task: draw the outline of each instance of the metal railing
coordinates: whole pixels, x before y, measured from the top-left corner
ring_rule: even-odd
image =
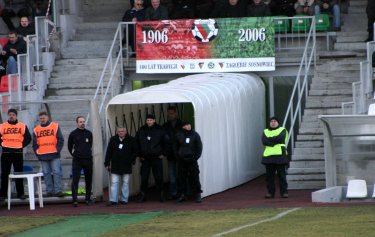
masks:
[[[290,141],[291,149],[295,148],[294,147],[294,137],[296,121],[298,126],[302,123],[302,110],[303,102],[307,100],[308,92],[308,83],[309,79],[308,75],[312,62],[315,62],[316,54],[316,45],[315,18],[311,16],[311,25],[306,39],[302,57],[299,67],[295,82],[286,113],[284,118],[283,125],[289,131],[289,135],[286,143],[287,147]],[[289,127],[286,126],[289,125]]]

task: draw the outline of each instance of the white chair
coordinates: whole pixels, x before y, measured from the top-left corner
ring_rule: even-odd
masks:
[[[367,185],[365,180],[355,179],[351,180],[349,180],[347,190],[346,198],[350,199],[351,198],[366,198],[367,196]]]
[[[375,183],[374,185],[372,197],[373,198],[375,198]]]
[[[375,103],[371,104],[370,103],[368,111],[368,115],[375,115]]]
[[[25,178],[27,179],[28,187],[29,200],[30,206],[30,210],[35,210],[35,199],[34,182],[34,178],[37,178],[37,189],[39,201],[39,205],[42,209],[43,205],[43,200],[42,191],[41,178],[43,175],[43,173],[31,172],[17,172],[17,173],[9,175],[8,188],[8,210],[10,210],[11,198],[11,183],[12,179],[23,178],[21,179]]]

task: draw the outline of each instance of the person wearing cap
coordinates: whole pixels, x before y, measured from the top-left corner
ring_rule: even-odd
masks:
[[[186,121],[182,123],[182,131],[176,134],[176,141],[174,150],[175,150],[178,163],[177,165],[178,169],[178,182],[179,192],[181,195],[178,200],[178,202],[182,202],[186,200],[187,190],[188,183],[191,183],[193,187],[196,194],[196,202],[202,202],[201,192],[202,194],[201,184],[199,178],[199,169],[198,160],[201,156],[203,148],[200,136],[197,132],[193,130],[190,121]]]
[[[0,137],[0,143],[2,147],[1,164],[1,180],[0,199],[4,200],[7,194],[8,188],[8,177],[10,173],[12,165],[14,172],[23,172],[23,148],[27,146],[31,141],[31,136],[28,129],[27,125],[23,123],[18,121],[17,117],[18,113],[16,109],[9,109],[7,115],[8,113],[8,121],[1,124]],[[22,179],[16,179],[16,183],[17,197],[21,199],[25,199],[23,181]]]
[[[139,129],[136,134],[136,138],[138,154],[137,156],[140,158],[141,164],[141,190],[140,195],[139,202],[143,202],[146,201],[146,196],[148,188],[148,184],[149,176],[151,169],[155,179],[156,185],[160,196],[159,197],[160,202],[164,202],[163,187],[163,170],[162,159],[166,157],[168,146],[168,136],[164,129],[156,123],[155,116],[149,113],[146,117],[146,124]]]
[[[288,157],[287,159],[286,141],[288,134],[287,130],[279,125],[279,120],[275,117],[270,117],[269,127],[264,130],[262,137],[262,142],[264,146],[264,150],[263,154],[262,163],[266,168],[266,176],[267,188],[268,192],[264,198],[274,198],[275,194],[275,173],[277,172],[279,180],[280,188],[280,194],[282,198],[288,198],[288,186],[286,178],[286,169],[289,162]]]

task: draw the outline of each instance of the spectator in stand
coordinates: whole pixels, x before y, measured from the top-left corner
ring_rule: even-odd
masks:
[[[31,16],[32,12],[31,1],[29,0],[4,0],[5,4],[2,10],[1,16],[3,20],[7,26],[10,32],[15,30],[15,26],[14,26],[12,21],[11,18],[16,16],[20,17],[25,16]]]
[[[27,35],[31,35],[35,34],[35,29],[33,25],[31,24],[30,23],[29,18],[26,16],[24,16],[20,18],[20,23],[19,27],[16,28],[16,31],[19,36],[22,36],[25,41],[26,41],[26,39]]]
[[[135,0],[134,5],[132,8],[127,10],[124,15],[122,19],[123,22],[131,22],[144,21],[145,19],[145,10],[143,6],[143,0]],[[128,42],[134,53],[136,51],[135,42],[135,27],[133,24],[129,24],[128,27],[129,32],[128,33]],[[126,27],[124,30],[124,36],[126,36]]]
[[[337,0],[317,0],[316,2],[315,11],[315,15],[317,15],[321,13],[322,12],[331,12],[333,15],[333,30],[336,31],[341,31],[340,9],[340,8]]]
[[[26,53],[27,49],[26,43],[23,39],[23,38],[18,37],[17,33],[14,31],[10,31],[8,35],[9,40],[7,44],[5,45],[1,54],[2,59],[6,61],[6,73],[7,75],[12,74],[14,74],[18,72],[17,65],[17,55],[20,54]]]
[[[261,1],[263,0],[253,0],[253,3],[248,7],[247,12],[247,16],[252,17],[259,17],[270,16],[271,14],[268,5],[263,2]]]
[[[221,8],[218,13],[218,17],[222,18],[226,18],[245,17],[246,15],[247,5],[247,1],[245,0],[228,0]]]
[[[368,20],[368,37],[366,40],[366,42],[373,41],[374,39],[374,32],[375,14],[375,1],[373,0],[368,0],[367,6],[366,9]]]
[[[145,20],[149,21],[158,20],[167,20],[168,18],[168,12],[167,8],[161,5],[160,4],[160,0],[151,0],[151,6],[146,9],[145,16]]]
[[[195,14],[194,7],[196,3],[195,4],[195,0],[173,0],[173,8],[171,16],[172,19],[190,19],[194,18]]]
[[[176,140],[176,134],[181,131],[182,127],[182,121],[179,119],[176,106],[169,106],[167,110],[167,116],[168,120],[167,121],[163,126],[163,127],[167,133],[168,137],[169,137],[170,147],[173,147],[174,143]],[[169,195],[168,199],[170,200],[177,199],[177,170],[176,157],[172,149],[168,149],[167,159],[168,161],[168,172],[170,184],[169,187]]]
[[[122,183],[121,187],[120,204],[127,204],[129,196],[129,181],[132,171],[132,167],[135,162],[136,156],[136,143],[134,138],[128,134],[126,129],[122,127],[118,127],[116,130],[116,135],[110,138],[105,157],[104,165],[110,173],[110,177],[111,181],[110,186],[110,194],[108,206],[118,205],[119,193],[119,187],[120,183]]]
[[[270,6],[271,14],[274,15],[278,16],[285,15],[289,17],[291,17],[295,15],[295,10],[294,5],[296,1],[297,0],[268,0],[268,5]]]
[[[315,7],[315,0],[298,0],[295,5],[296,13],[299,14],[314,15]]]
[[[195,17],[198,18],[209,18],[211,14],[212,10],[213,9],[214,9],[215,4],[214,0],[200,0],[195,6]]]

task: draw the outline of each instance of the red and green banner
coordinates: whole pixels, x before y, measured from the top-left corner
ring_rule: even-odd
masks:
[[[256,71],[271,71],[275,70],[275,52],[273,20],[271,17],[260,17],[258,18],[237,18],[203,19],[173,20],[155,21],[137,22],[136,27],[136,52],[137,56],[136,65],[136,73],[191,73],[214,72],[233,72]]]

